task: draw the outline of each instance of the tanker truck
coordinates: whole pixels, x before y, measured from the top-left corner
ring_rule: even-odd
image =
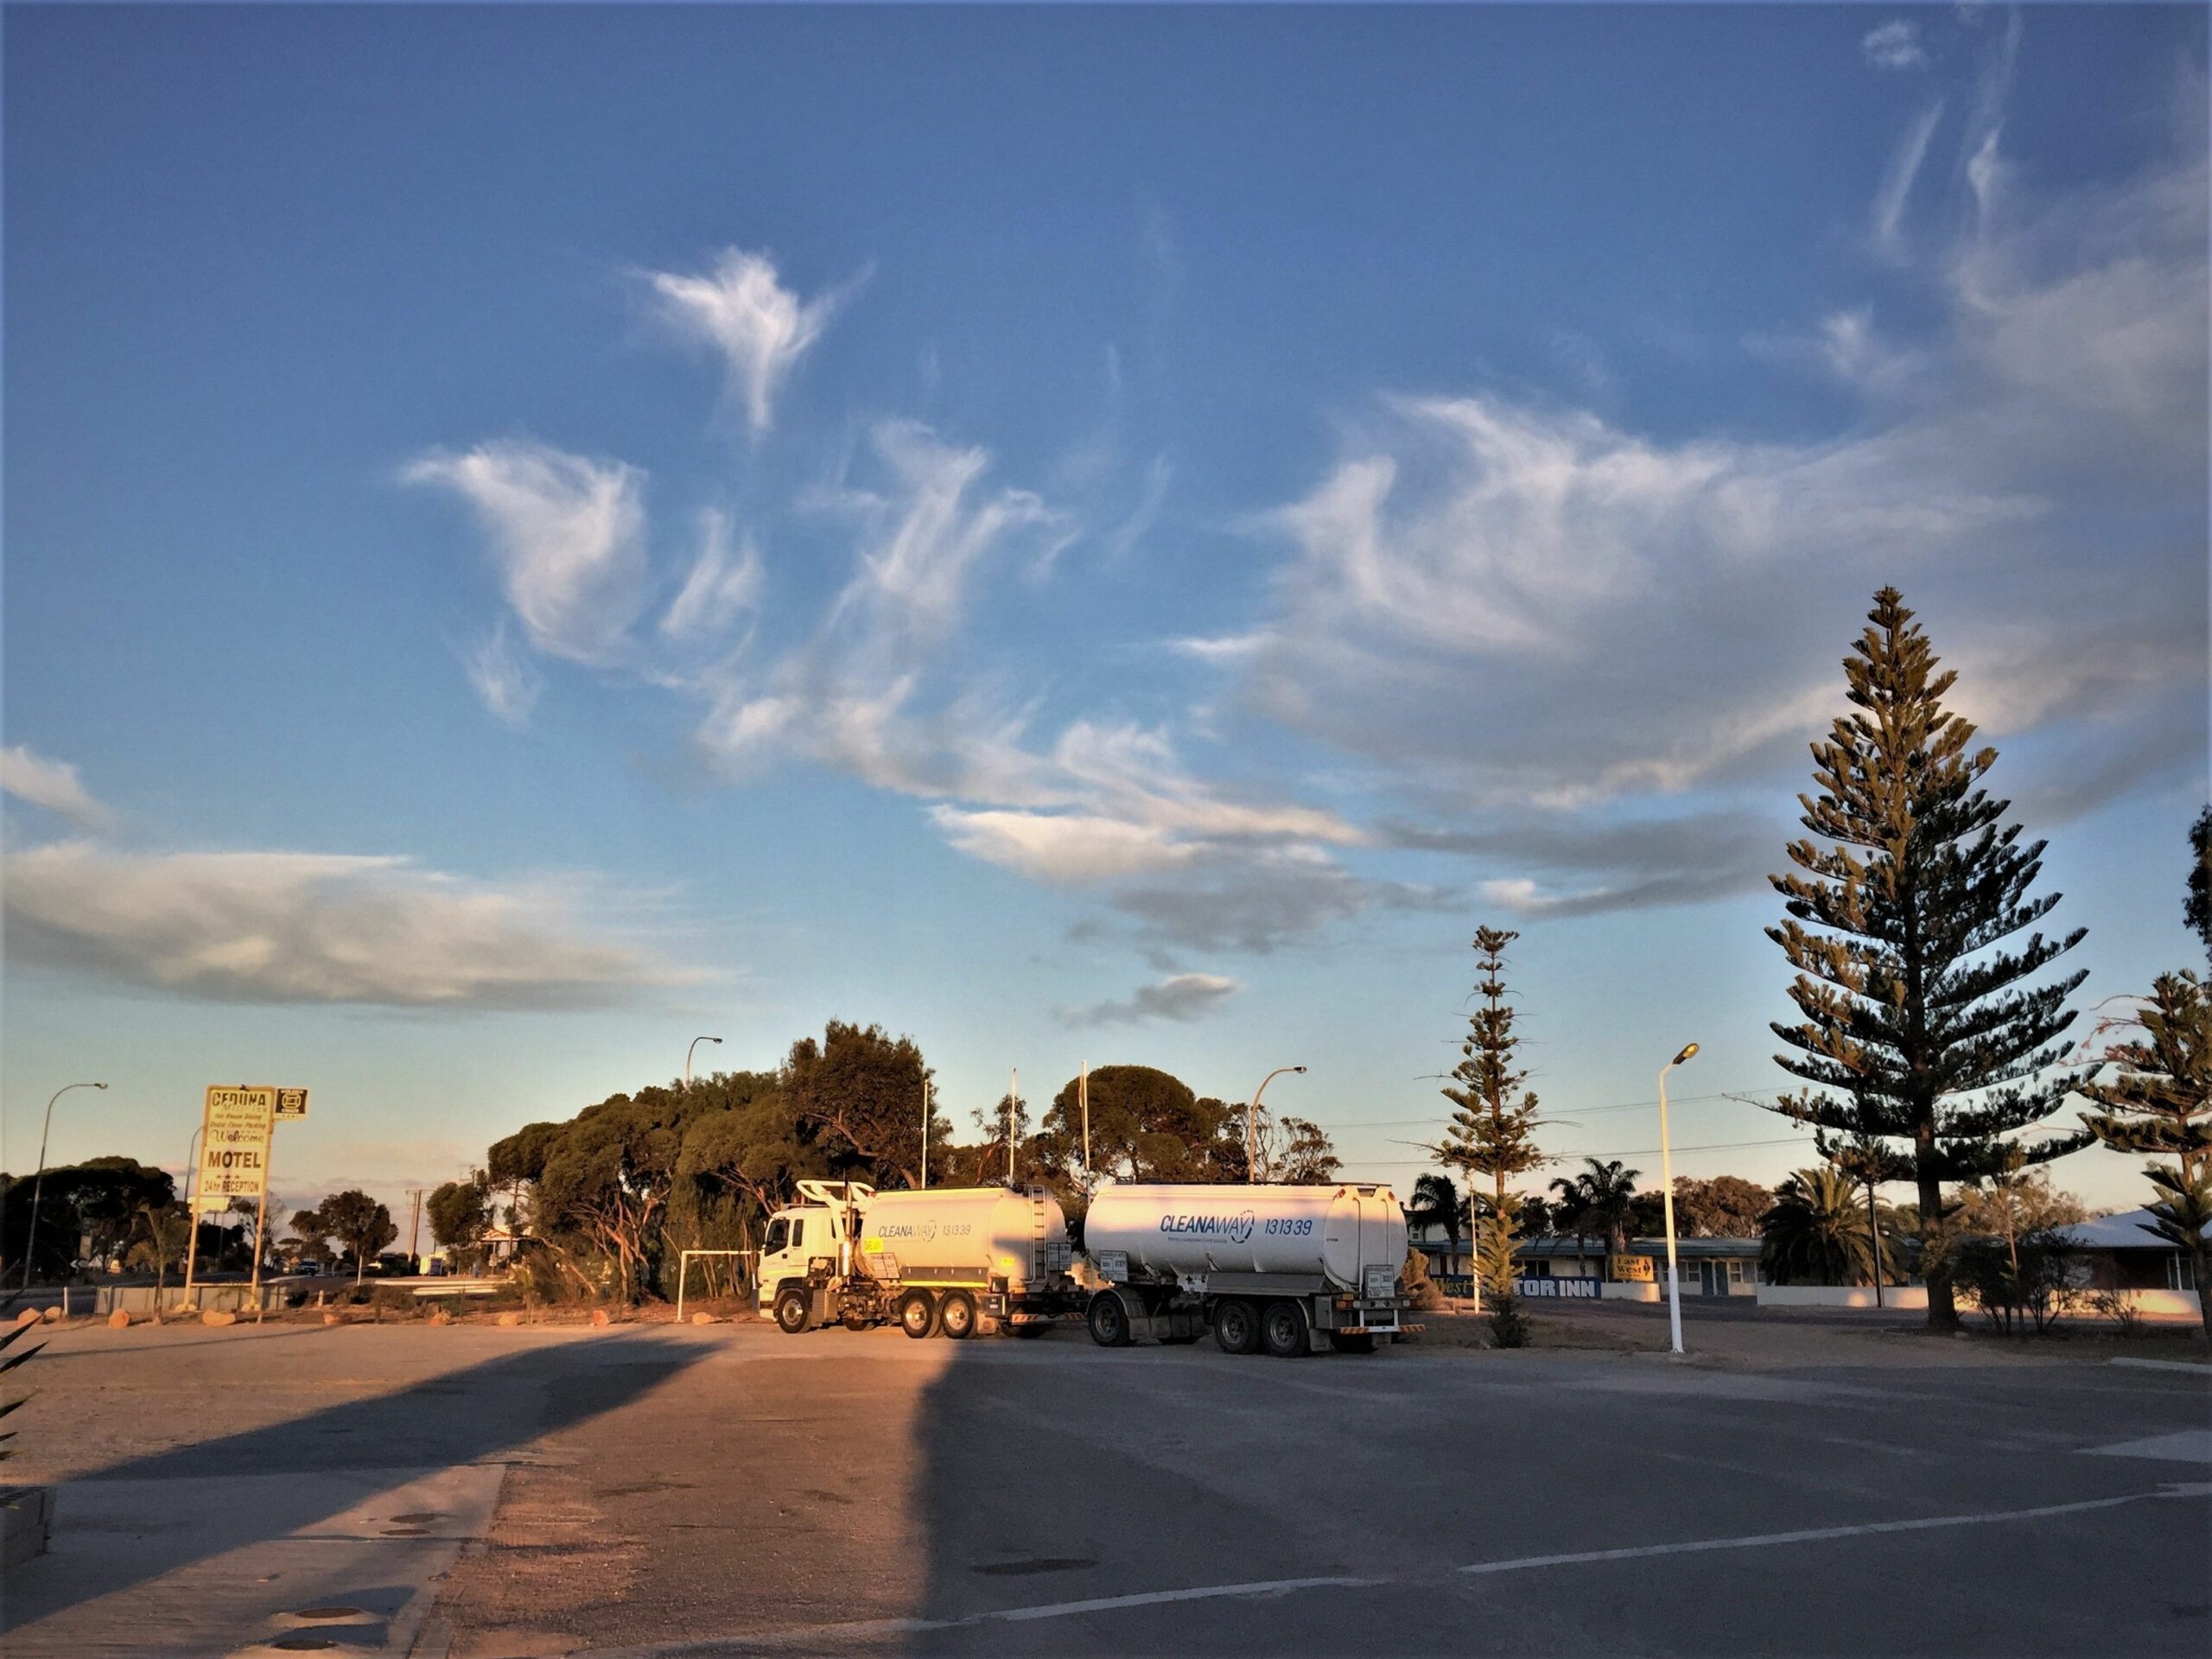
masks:
[[[986,1317],[1018,1336],[1041,1336],[1060,1315],[1083,1308],[1082,1293],[1070,1274],[1072,1256],[1063,1211],[1044,1186],[931,1189],[880,1193],[865,1182],[807,1179],[798,1183],[802,1203],[774,1212],[766,1230],[757,1277],[759,1305],[789,1335],[836,1322],[855,1332],[894,1319],[909,1338],[967,1338]]]
[[[1102,1346],[1123,1346],[1141,1335],[1167,1343],[1192,1341],[1210,1326],[1224,1352],[1289,1357],[1310,1353],[1323,1341],[1340,1351],[1372,1352],[1378,1340],[1412,1329],[1400,1322],[1399,1275],[1406,1258],[1408,1231],[1403,1212],[1387,1185],[1351,1183],[1300,1185],[1109,1185],[1098,1188],[1084,1222],[1084,1255],[1096,1285],[1086,1306],[1090,1333]]]

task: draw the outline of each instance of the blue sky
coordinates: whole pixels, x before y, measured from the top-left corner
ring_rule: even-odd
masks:
[[[1805,1158],[1779,1120],[1722,1096],[1780,1087],[1766,1022],[1789,1011],[1766,889],[1868,595],[1895,581],[1926,620],[2086,942],[2084,1007],[2195,957],[2179,918],[2186,823],[2206,798],[2206,41],[2201,10],[1882,9],[984,10],[11,9],[6,15],[6,1137],[18,1169],[53,1086],[98,1074],[114,1088],[66,1102],[54,1155],[118,1149],[179,1165],[208,1081],[308,1084],[315,1116],[279,1142],[280,1186],[435,1183],[512,1128],[677,1072],[694,1033],[723,1035],[717,1061],[762,1066],[831,1016],[914,1033],[961,1122],[1019,1067],[1033,1100],[1088,1061],[1147,1061],[1235,1098],[1274,1064],[1310,1065],[1268,1098],[1332,1125],[1354,1173],[1408,1180],[1437,1122],[1480,920],[1521,928],[1515,966],[1554,1151],[1652,1157],[1651,1076],[1689,1038],[1678,1168],[1771,1178]],[[2061,1180],[2103,1203],[2136,1199],[2131,1166],[2100,1152],[2061,1165]]]

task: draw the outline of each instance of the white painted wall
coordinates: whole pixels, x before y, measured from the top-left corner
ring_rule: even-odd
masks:
[[[1873,1308],[1876,1305],[1873,1287],[1761,1284],[1757,1287],[1757,1298],[1759,1306],[1810,1306]],[[1925,1310],[1928,1303],[1925,1286],[1885,1286],[1882,1291],[1882,1305],[1886,1308]]]

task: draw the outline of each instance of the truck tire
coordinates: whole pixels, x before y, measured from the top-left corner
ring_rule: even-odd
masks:
[[[779,1327],[787,1335],[800,1334],[807,1329],[811,1318],[808,1294],[803,1290],[793,1288],[780,1292],[775,1303],[774,1316]]]
[[[1117,1294],[1109,1290],[1098,1292],[1093,1298],[1088,1311],[1087,1322],[1094,1342],[1099,1345],[1112,1348],[1129,1345],[1132,1340],[1131,1325],[1127,1309]]]
[[[1258,1351],[1262,1341],[1260,1317],[1252,1302],[1233,1297],[1220,1302],[1214,1313],[1214,1328],[1217,1343],[1224,1352],[1236,1355],[1249,1355]]]
[[[941,1334],[950,1340],[964,1340],[975,1332],[977,1324],[977,1312],[974,1300],[966,1292],[956,1290],[948,1294],[939,1306],[938,1318]]]
[[[1328,1335],[1332,1347],[1338,1352],[1373,1354],[1376,1351],[1376,1339],[1373,1332],[1332,1332]]]
[[[933,1300],[926,1291],[910,1291],[899,1304],[898,1319],[901,1328],[908,1338],[914,1339],[925,1338],[935,1333],[938,1324],[938,1310]]]
[[[1294,1301],[1281,1300],[1267,1303],[1261,1314],[1262,1341],[1268,1355],[1285,1358],[1304,1356],[1311,1351],[1306,1318],[1303,1309]]]

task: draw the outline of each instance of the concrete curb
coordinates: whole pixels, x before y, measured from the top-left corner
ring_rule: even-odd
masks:
[[[2133,1357],[2113,1357],[2107,1361],[2110,1365],[2180,1372],[2212,1377],[2212,1363],[2206,1363]]]
[[[49,1541],[55,1502],[55,1488],[48,1485],[0,1489],[0,1572],[16,1570],[46,1551]]]

